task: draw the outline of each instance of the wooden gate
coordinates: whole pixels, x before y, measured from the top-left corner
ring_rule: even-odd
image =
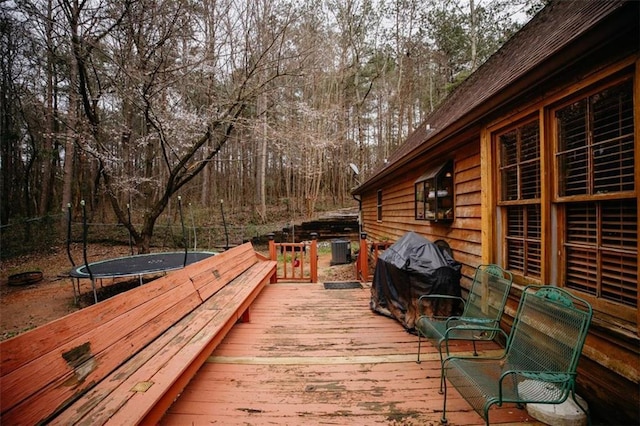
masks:
[[[318,269],[317,234],[312,234],[312,239],[310,242],[292,243],[275,243],[273,233],[269,237],[269,251],[270,259],[277,261],[277,268],[276,277],[277,281],[302,282],[309,282],[316,283],[318,280]]]

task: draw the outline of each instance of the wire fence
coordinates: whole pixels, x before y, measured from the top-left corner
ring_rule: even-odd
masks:
[[[152,251],[184,249],[185,239],[188,250],[219,250],[253,240],[258,244],[267,244],[266,235],[281,224],[249,225],[206,226],[186,225],[184,238],[181,223],[159,223],[155,226],[151,245]],[[67,243],[67,214],[58,214],[35,218],[14,220],[9,224],[0,226],[0,259],[7,259],[26,254],[48,252],[59,249]],[[88,223],[87,244],[131,245],[133,252],[137,253],[135,242],[131,241],[128,230],[121,224],[97,223]],[[72,221],[70,243],[83,243],[83,222]],[[136,228],[140,228],[139,223]]]

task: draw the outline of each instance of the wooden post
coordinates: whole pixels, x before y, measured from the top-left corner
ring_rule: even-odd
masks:
[[[359,275],[358,279],[366,282],[369,280],[368,275],[368,258],[367,235],[365,232],[360,232],[360,246],[358,258],[358,263]]]
[[[312,239],[310,249],[310,273],[311,277],[310,278],[312,283],[316,283],[318,280],[318,265],[317,242],[317,237],[318,237],[317,233],[311,233]]]
[[[268,234],[269,242],[269,252],[270,260],[275,261],[277,261],[277,255],[275,243],[274,238],[275,237],[273,233],[269,233],[271,234]]]
[[[241,316],[239,322],[244,323],[249,323],[250,321],[250,308],[247,308]]]
[[[273,233],[269,233],[271,234],[268,234],[269,242],[269,256],[272,261],[276,261],[277,263],[277,254],[276,245],[274,240],[275,236]],[[271,283],[277,283],[277,265],[276,268],[276,273],[273,274],[271,278]]]

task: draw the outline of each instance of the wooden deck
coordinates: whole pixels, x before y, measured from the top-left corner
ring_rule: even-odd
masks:
[[[435,349],[428,342],[424,348],[424,362],[416,364],[417,337],[406,332],[397,321],[375,314],[369,309],[370,289],[325,290],[322,284],[271,284],[266,287],[251,307],[251,323],[238,323],[199,371],[162,420],[163,425],[211,424],[276,425],[321,424],[352,425],[386,424],[391,425],[437,425],[441,416],[443,396],[438,393],[439,379],[439,362]],[[483,425],[483,421],[455,391],[451,390],[448,417],[450,425]],[[528,416],[526,411],[509,406],[492,409],[491,424],[539,424]]]

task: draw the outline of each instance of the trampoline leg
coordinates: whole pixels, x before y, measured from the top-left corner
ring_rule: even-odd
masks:
[[[96,288],[95,284],[95,280],[93,279],[91,279],[92,288],[94,296],[94,301],[96,305],[98,302]]]
[[[79,300],[79,283],[78,284],[78,292],[76,292],[76,282],[74,278],[72,277],[71,279],[72,283],[74,299],[74,305],[77,305]],[[79,282],[79,278],[78,281]]]
[[[143,279],[142,275],[139,275],[139,285],[142,286],[143,284]]]

